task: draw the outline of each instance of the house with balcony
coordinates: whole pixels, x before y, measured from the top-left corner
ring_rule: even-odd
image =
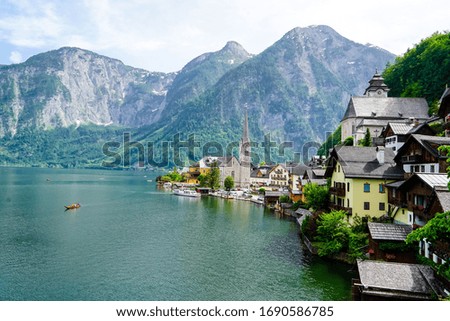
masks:
[[[270,181],[269,177],[269,173],[273,167],[273,165],[261,165],[256,168],[253,169],[250,175],[250,182],[251,186],[258,187],[264,187],[269,185]]]
[[[403,179],[404,173],[401,167],[394,162],[394,154],[392,150],[378,147],[337,146],[331,151],[325,174],[325,178],[330,178],[330,207],[339,210],[343,210],[347,212],[348,221],[352,224],[354,216],[365,217],[373,217],[378,218],[387,215],[388,211],[388,197],[386,192],[385,185]]]
[[[419,134],[431,136],[435,135],[435,133],[429,125],[427,121],[421,124],[415,119],[411,119],[410,121],[406,122],[389,122],[386,127],[382,130],[380,137],[383,139],[385,148],[390,148],[394,151],[395,155],[399,149],[403,146],[407,138],[412,134]]]
[[[428,205],[424,210],[424,217],[427,221],[435,216],[436,213],[442,213],[450,211],[450,191],[446,188],[440,187],[434,189],[429,199]],[[419,253],[424,256],[432,260],[438,264],[442,264],[446,261],[450,260],[450,244],[443,240],[438,240],[432,243],[422,240],[419,245]]]
[[[271,170],[269,172],[269,185],[277,189],[285,189],[287,190],[289,186],[289,172],[286,167],[282,164],[278,164],[274,166],[273,166]]]
[[[435,213],[429,209],[431,195],[437,190],[446,191],[449,180],[446,173],[415,173],[406,180],[402,182],[395,187],[391,184],[387,184],[388,198],[390,215],[396,223],[414,225],[419,227],[425,225],[428,220],[432,218]],[[391,197],[395,194],[395,198]]]
[[[305,201],[302,188],[302,182],[301,180],[306,171],[310,168],[309,167],[303,164],[298,164],[294,166],[285,166],[288,168],[289,172],[289,192],[291,200],[295,202],[300,201],[305,202]]]
[[[446,173],[447,163],[446,164],[447,157],[446,153],[441,152],[437,149],[443,145],[450,145],[450,137],[441,137],[416,134],[412,134],[407,139],[403,146],[399,149],[397,154],[394,159],[398,165],[403,167],[403,169],[409,176],[413,173]]]

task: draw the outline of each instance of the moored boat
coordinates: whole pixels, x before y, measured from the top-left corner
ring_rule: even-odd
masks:
[[[201,195],[201,194],[193,190],[185,189],[176,189],[173,191],[174,195],[190,197],[200,197]]]

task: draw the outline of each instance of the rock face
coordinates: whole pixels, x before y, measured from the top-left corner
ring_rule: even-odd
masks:
[[[325,133],[335,128],[341,117],[351,94],[361,95],[376,69],[382,69],[396,57],[392,54],[374,46],[358,44],[343,37],[327,26],[312,26],[305,28],[295,28],[270,47],[258,55],[251,55],[237,42],[229,42],[219,51],[201,55],[190,62],[180,72],[167,74],[147,71],[126,66],[122,62],[81,49],[67,47],[33,56],[22,64],[0,66],[0,137],[13,137],[22,130],[45,130],[90,124],[105,126],[110,124],[137,129],[140,133],[140,138],[154,140],[169,139],[175,133],[196,133],[201,139],[222,142],[239,140],[244,112],[248,110],[251,139],[260,140],[266,132],[279,141],[292,141],[299,147],[309,141],[321,141],[325,139]]]
[[[161,119],[158,124],[167,140],[176,132],[195,133],[204,140],[237,141],[240,135],[244,110],[248,110],[250,130],[253,139],[261,143],[263,135],[270,133],[272,138],[280,142],[289,141],[301,148],[306,142],[316,142],[324,140],[327,132],[332,131],[341,119],[351,94],[361,94],[377,68],[382,69],[388,62],[393,60],[395,56],[387,51],[371,46],[358,44],[343,37],[327,26],[313,26],[313,27],[293,29],[273,45],[260,54],[247,60],[221,77],[209,90],[195,100],[184,103],[170,119],[170,124]]]
[[[98,55],[92,52],[75,48],[61,48],[61,49],[33,56],[22,64],[0,67],[0,104],[2,112],[0,122],[0,137],[9,134],[13,136],[22,128],[45,129],[90,123],[100,125],[116,124],[127,126],[139,126],[159,120],[167,91],[174,78],[174,74],[152,73],[147,71],[126,66],[118,60]]]

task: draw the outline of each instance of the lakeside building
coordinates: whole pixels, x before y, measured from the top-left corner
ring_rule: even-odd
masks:
[[[382,132],[380,136],[382,143],[387,148],[391,148],[397,155],[398,150],[403,146],[407,139],[411,134],[419,134],[423,135],[434,136],[435,132],[431,128],[427,122],[420,124],[417,120],[413,120],[407,123],[389,122],[386,127]]]
[[[359,142],[364,136],[368,128],[372,138],[377,139],[389,122],[396,122],[407,123],[413,121],[423,122],[429,118],[428,114],[429,106],[424,98],[410,98],[388,97],[389,89],[385,83],[381,75],[377,72],[369,82],[369,86],[365,91],[364,96],[355,96],[351,97],[341,123],[341,141],[343,141],[348,137],[353,137],[354,145],[358,145]]]
[[[338,210],[343,210],[347,212],[348,221],[352,224],[354,216],[364,217],[366,216],[378,218],[387,215],[388,206],[387,208],[388,197],[385,188],[385,184],[390,183],[403,179],[404,173],[401,167],[394,162],[394,154],[392,150],[379,147],[336,146],[331,152],[324,177],[330,178],[331,208]]]
[[[187,174],[187,183],[196,184],[200,183],[198,179],[201,174],[206,175],[210,171],[212,166],[217,166],[220,171],[220,184],[223,185],[226,177],[229,176],[233,177],[236,187],[241,188],[249,188],[250,186],[251,161],[250,157],[251,153],[251,146],[249,137],[248,122],[248,115],[246,111],[244,119],[243,131],[239,146],[239,159],[234,156],[217,157],[215,156],[205,156],[200,161],[189,167]]]

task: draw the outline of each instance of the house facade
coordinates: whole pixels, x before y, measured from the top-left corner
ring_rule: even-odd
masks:
[[[364,217],[366,216],[378,218],[387,215],[388,211],[388,198],[385,187],[385,184],[394,182],[403,178],[403,170],[393,162],[393,150],[384,150],[384,148],[369,147],[337,146],[331,152],[325,176],[330,178],[330,195],[331,193],[330,205],[333,209],[342,210],[348,212],[348,220],[351,224],[355,216]]]
[[[394,159],[398,165],[402,166],[405,173],[446,173],[447,163],[446,164],[447,157],[446,153],[440,152],[438,148],[443,145],[450,145],[450,137],[443,137],[423,135],[415,134],[411,134],[402,147],[399,149],[397,154]]]

